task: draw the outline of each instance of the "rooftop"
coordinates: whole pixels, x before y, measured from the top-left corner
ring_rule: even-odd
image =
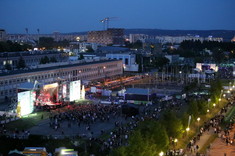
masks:
[[[50,70],[59,69],[71,67],[81,66],[94,64],[101,63],[111,62],[116,61],[120,61],[118,60],[103,60],[101,61],[87,62],[74,64],[60,65],[51,67],[39,68],[34,69],[20,70],[11,71],[0,73],[0,77],[1,76],[16,75],[19,74],[28,73],[35,72],[46,71]]]
[[[125,93],[128,94],[133,94],[142,95],[146,95],[150,94],[150,91],[148,89],[136,88],[127,88]]]
[[[0,57],[11,57],[26,56],[40,55],[51,54],[59,54],[64,52],[52,51],[21,51],[19,52],[0,52]]]

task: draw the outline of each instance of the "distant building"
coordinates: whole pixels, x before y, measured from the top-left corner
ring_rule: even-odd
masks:
[[[120,45],[124,45],[124,29],[118,28],[109,28],[109,29],[102,31],[90,31],[88,34],[88,42],[91,43],[95,43],[109,45],[107,44]]]
[[[138,72],[139,66],[136,62],[136,56],[135,54],[127,53],[116,53],[114,54],[106,54],[106,57],[110,59],[122,60],[123,63],[123,67],[124,71],[137,72]]]
[[[164,44],[168,43],[175,44],[179,44],[185,40],[195,40],[193,41],[200,40],[201,42],[206,41],[214,41],[223,42],[223,38],[215,37],[211,36],[205,37],[201,37],[198,35],[192,36],[194,35],[178,36],[151,36],[144,34],[131,34],[130,33],[129,38],[130,43],[133,43],[139,40],[143,43],[147,42],[156,43],[160,43]]]
[[[129,34],[129,39],[130,43],[134,43],[139,40],[139,42],[140,40],[143,44],[147,38],[148,40],[150,36],[145,34]]]
[[[29,81],[33,83],[36,81],[40,82],[44,84],[49,84],[53,83],[58,82],[58,79],[62,79],[64,81],[87,80],[98,80],[107,77],[117,76],[123,74],[123,66],[122,61],[118,60],[102,60],[100,61],[85,61],[81,63],[74,61],[76,63],[70,62],[66,64],[59,63],[55,66],[45,64],[45,68],[40,68],[24,70],[20,70],[4,72],[4,71],[0,72],[0,100],[2,100],[6,97],[10,98],[16,96],[17,89],[21,84]]]
[[[97,50],[99,46],[103,46],[100,44],[94,43],[82,42],[80,43],[79,44],[79,52],[85,52],[89,49],[87,48],[92,48],[95,52]]]
[[[6,39],[6,31],[4,29],[0,29],[0,41],[5,41]]]
[[[20,52],[6,52],[0,53],[0,70],[6,69],[5,68],[5,66],[7,63],[11,65],[12,69],[13,68],[17,67],[18,62],[20,57],[22,57],[24,60],[27,67],[31,68],[32,66],[36,66],[40,64],[41,59],[45,57],[46,55],[49,59],[54,58],[58,62],[64,62],[68,61],[68,54],[63,52],[53,51],[24,51]]]

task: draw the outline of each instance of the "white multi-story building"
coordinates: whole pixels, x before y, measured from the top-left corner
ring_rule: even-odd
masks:
[[[135,54],[127,53],[117,53],[113,54],[106,54],[106,56],[109,60],[110,59],[122,60],[124,71],[137,72],[138,72],[139,66],[136,62],[136,56]]]
[[[129,39],[130,43],[134,43],[139,40],[140,41],[143,43],[144,43],[146,39],[150,39],[150,36],[145,34],[129,34]]]
[[[201,37],[198,35],[194,36],[190,35],[182,36],[151,36],[144,34],[131,34],[130,33],[129,38],[130,43],[133,43],[139,40],[144,43],[148,41],[153,42],[165,44],[166,43],[178,44],[184,41],[185,40],[195,40],[193,41],[200,40],[201,42],[204,41],[215,41],[222,42],[223,40],[223,38],[209,36],[204,38],[205,37]]]
[[[20,58],[21,56],[25,62],[26,67],[31,68],[32,66],[36,66],[40,64],[41,59],[45,57],[46,55],[48,58],[49,59],[54,59],[58,62],[65,62],[69,60],[68,54],[63,52],[53,51],[23,51],[19,52],[6,52],[0,53],[0,71],[5,69],[5,66],[7,63],[11,65],[12,68],[16,68]]]
[[[89,47],[91,47],[95,52],[98,48],[98,46],[105,46],[100,44],[94,43],[82,42],[80,43],[79,44],[79,52],[86,52]]]
[[[0,100],[2,100],[7,97],[10,98],[16,96],[16,91],[20,84],[24,83],[29,81],[33,83],[37,81],[44,84],[49,84],[54,83],[59,81],[64,81],[87,80],[95,80],[102,79],[106,77],[110,77],[120,75],[123,73],[123,65],[121,60],[104,60],[102,61],[92,61],[81,63],[70,64],[70,63],[62,65],[62,64],[55,66],[45,66],[45,68],[41,68],[25,70],[20,70],[8,72],[4,72],[0,73]]]

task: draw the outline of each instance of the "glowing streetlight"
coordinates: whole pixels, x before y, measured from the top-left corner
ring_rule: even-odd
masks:
[[[208,99],[208,108],[207,112],[209,112],[209,103],[211,100],[212,99]]]
[[[174,140],[174,148],[177,144],[178,140],[176,137]]]
[[[159,156],[163,156],[165,154],[161,151],[159,154]]]
[[[213,105],[215,109],[216,104],[214,103]]]
[[[175,137],[174,142],[177,143],[178,141],[177,137],[176,139]]]
[[[80,36],[76,37],[76,41],[80,42],[78,41],[80,41],[80,37],[78,37]]]
[[[198,123],[200,121],[200,117],[198,117],[197,119]]]
[[[197,118],[198,124],[198,131],[199,129],[199,125],[200,117]]]
[[[211,112],[209,111],[211,110],[207,109],[207,113]]]
[[[191,129],[188,127],[187,126],[186,130],[188,136],[188,131]]]

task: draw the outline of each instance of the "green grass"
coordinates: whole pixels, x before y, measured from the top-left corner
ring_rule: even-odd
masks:
[[[203,146],[199,151],[199,153],[201,153],[205,154],[207,149],[210,145],[210,144],[214,142],[214,141],[217,137],[216,133],[215,135],[214,133],[213,136],[212,134]]]
[[[15,130],[16,127],[19,130],[23,130],[23,129],[25,130],[30,128],[38,124],[41,120],[43,120],[49,118],[49,112],[37,112],[21,118],[21,119],[7,123],[6,126],[7,129],[10,130]],[[43,115],[43,119],[42,119],[42,115]]]

